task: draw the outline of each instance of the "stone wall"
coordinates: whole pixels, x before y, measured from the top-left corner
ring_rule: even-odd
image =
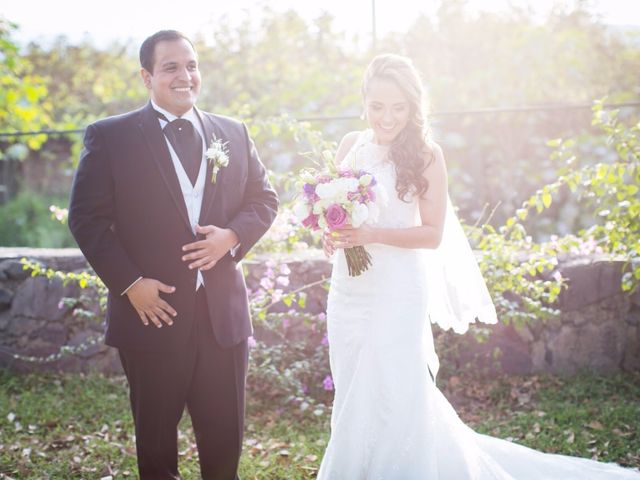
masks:
[[[630,296],[620,292],[620,263],[606,261],[597,257],[585,257],[561,264],[559,269],[570,281],[570,288],[562,292],[558,305],[563,314],[551,320],[533,322],[520,329],[502,324],[489,327],[490,335],[487,341],[476,341],[473,327],[470,334],[461,336],[433,328],[444,375],[455,374],[458,369],[474,369],[489,373],[500,371],[525,374],[536,372],[573,373],[583,369],[605,373],[640,369],[640,293]],[[18,259],[26,257],[53,268],[65,271],[76,271],[86,268],[86,262],[78,250],[16,249],[0,248],[0,365],[22,370],[48,369],[77,371],[98,370],[110,373],[121,371],[114,351],[100,344],[93,346],[87,350],[49,363],[33,363],[16,360],[12,354],[43,357],[57,352],[62,345],[75,346],[99,335],[103,330],[102,322],[83,319],[73,314],[73,308],[60,303],[62,297],[78,297],[80,290],[55,279],[50,281],[42,277],[32,277],[23,269]],[[287,262],[291,270],[289,290],[330,275],[330,266],[318,251],[278,258],[279,263]],[[323,312],[326,306],[326,291],[319,286],[309,292],[306,310],[316,313]],[[266,267],[261,260],[247,264],[249,288],[256,289]],[[255,333],[258,338],[265,333],[258,328]]]

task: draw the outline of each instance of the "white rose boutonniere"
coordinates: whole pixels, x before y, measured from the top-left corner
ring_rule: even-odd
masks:
[[[212,171],[211,182],[215,184],[217,176],[220,169],[228,166],[229,162],[229,153],[227,143],[229,142],[222,142],[222,140],[218,139],[214,136],[211,141],[208,149],[205,154],[206,157],[212,166]]]

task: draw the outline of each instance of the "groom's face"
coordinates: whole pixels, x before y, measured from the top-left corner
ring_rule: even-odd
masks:
[[[189,42],[184,39],[165,41],[158,42],[155,46],[153,58],[153,73],[143,68],[141,74],[146,86],[150,91],[151,97],[157,105],[177,116],[181,116],[192,108],[195,103],[200,90],[201,80],[195,51]]]

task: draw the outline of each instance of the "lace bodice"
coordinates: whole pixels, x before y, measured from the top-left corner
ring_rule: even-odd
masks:
[[[381,227],[394,228],[411,227],[419,224],[419,214],[418,203],[415,199],[408,202],[403,201],[399,199],[396,190],[396,176],[395,167],[388,157],[389,147],[373,143],[373,130],[362,131],[353,146],[343,160],[341,165],[364,170],[372,174],[384,191],[386,198],[375,201],[381,211],[376,225]]]

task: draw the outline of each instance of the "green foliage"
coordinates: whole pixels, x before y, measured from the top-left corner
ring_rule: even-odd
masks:
[[[49,205],[68,201],[65,198],[46,196],[30,191],[23,191],[10,201],[0,207],[0,246],[22,246],[56,248],[75,247],[76,245],[66,225],[51,221],[52,213]]]
[[[61,129],[71,129],[84,127],[88,123],[104,116],[119,114],[138,107],[146,101],[147,94],[139,75],[139,65],[137,61],[135,49],[125,44],[115,43],[103,48],[96,47],[92,42],[85,40],[77,44],[71,44],[66,37],[62,36],[46,46],[30,43],[26,49],[23,60],[46,81],[47,85],[52,125]]]
[[[478,412],[484,420],[476,422],[475,427],[479,432],[503,438],[507,437],[533,448],[547,452],[559,453],[596,459],[602,461],[615,458],[621,464],[634,467],[640,466],[640,446],[635,426],[640,420],[640,405],[636,400],[640,394],[640,376],[636,373],[596,376],[588,372],[582,372],[572,377],[535,376],[519,382],[516,378],[501,378],[492,387],[492,408]]]
[[[255,22],[255,12],[247,12],[242,20],[236,23],[222,21],[203,34],[197,43],[201,70],[207,86],[201,93],[202,105],[215,111],[237,114],[244,110],[251,116],[263,118],[286,113],[300,119],[307,116],[344,114],[345,110],[357,113],[360,101],[358,88],[362,72],[367,60],[365,55],[354,50],[350,51],[344,35],[333,31],[332,17],[326,13],[309,22],[292,10],[280,13],[266,7],[260,13],[260,22]]]
[[[32,64],[24,59],[19,53],[18,47],[11,38],[11,33],[17,26],[0,17],[0,131],[4,132],[21,131],[32,131],[41,129],[48,122],[51,105],[46,98],[48,92],[45,79],[34,69]],[[46,139],[45,135],[30,136],[26,141],[28,147],[35,150],[39,148]],[[0,161],[3,155],[0,151]]]
[[[120,376],[110,378],[95,374],[85,375],[15,374],[0,370],[0,446],[0,475],[26,480],[46,478],[100,478],[111,475],[115,478],[136,478],[136,468],[134,432],[127,395],[126,380]],[[568,454],[640,467],[640,440],[634,429],[640,420],[637,398],[640,394],[640,377],[632,373],[603,377],[586,373],[572,378],[550,377],[502,377],[496,380],[468,378],[458,383],[451,382],[442,390],[454,404],[463,421],[479,432],[510,439],[542,451]],[[289,409],[278,409],[249,384],[247,417],[240,471],[242,478],[310,480],[315,477],[329,434],[328,415],[312,416],[302,419]],[[186,414],[179,426],[180,471],[185,478],[196,478],[199,474],[194,434]]]
[[[625,291],[633,290],[640,282],[640,187],[640,123],[629,126],[618,120],[618,111],[604,111],[603,101],[596,101],[593,108],[593,124],[601,128],[616,157],[613,161],[582,164],[575,151],[578,145],[575,139],[562,140],[557,138],[548,144],[556,149],[552,155],[553,160],[564,163],[557,180],[536,191],[506,223],[505,231],[510,235],[517,231],[524,231],[522,224],[532,210],[539,214],[551,206],[553,196],[563,188],[568,188],[585,209],[590,208],[594,224],[580,232],[578,236],[568,235],[558,240],[555,249],[561,252],[569,252],[575,247],[576,241],[594,242],[602,252],[629,262],[621,284]]]

